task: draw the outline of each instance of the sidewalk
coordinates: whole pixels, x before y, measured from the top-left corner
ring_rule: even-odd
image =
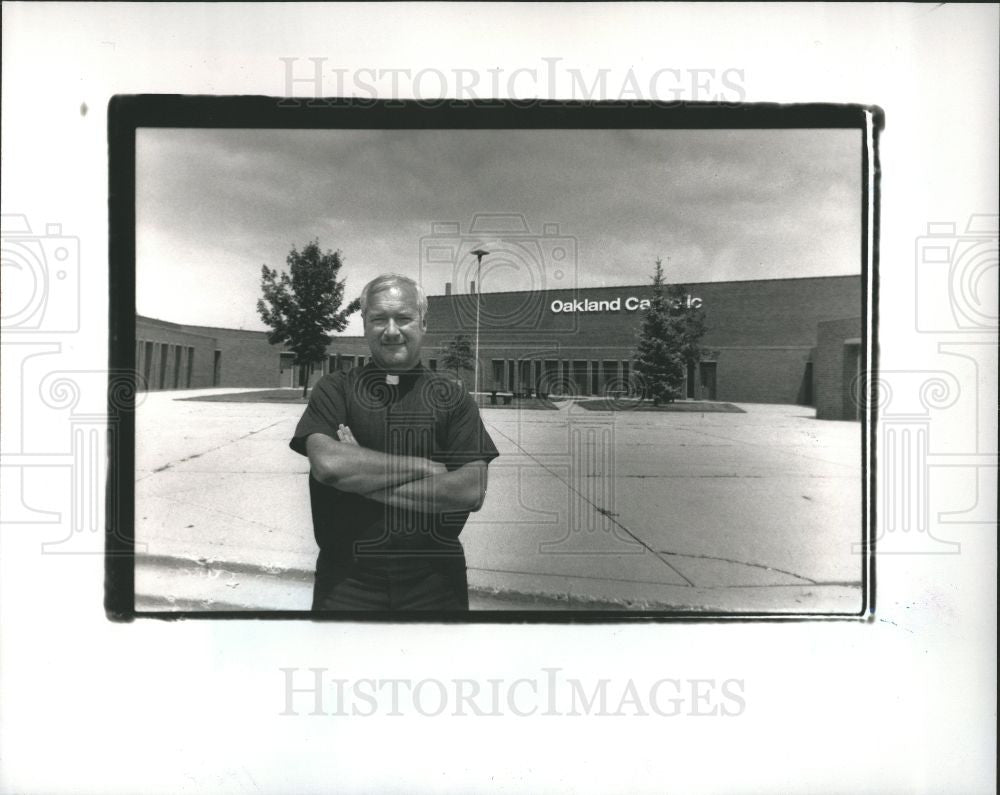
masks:
[[[483,418],[502,456],[490,466],[490,485],[484,509],[471,516],[462,537],[468,558],[472,609],[612,609],[633,608],[770,612],[854,612],[861,608],[860,558],[851,546],[861,538],[860,425],[816,421],[808,407],[741,404],[746,414],[593,412],[570,404],[559,411],[483,410]],[[305,461],[286,446],[303,406],[298,404],[202,402],[176,399],[241,389],[148,393],[137,409],[137,608],[142,609],[309,609],[314,555]]]

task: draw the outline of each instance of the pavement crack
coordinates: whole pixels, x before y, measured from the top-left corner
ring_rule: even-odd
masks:
[[[147,475],[137,478],[135,482],[139,482],[169,469],[175,465],[198,458],[209,453],[214,452],[235,443],[236,443],[287,421],[283,419],[249,432],[211,448],[185,456],[175,461],[169,462],[154,469]]]
[[[607,511],[596,504],[565,479],[558,473],[536,458],[508,435],[494,425],[490,423],[492,429],[512,444],[517,450],[540,466],[544,470],[561,482],[571,491],[596,511],[603,514],[616,526],[656,558],[685,582],[688,587],[696,587],[695,583],[649,544],[642,539]]]
[[[161,499],[179,506],[186,506],[195,508],[250,524],[264,528],[269,531],[280,530],[280,528],[268,524],[248,517],[244,515],[230,512],[214,506],[205,505],[195,501],[183,499],[179,499],[175,496],[169,495],[160,495]]]
[[[718,556],[688,553],[682,553],[674,551],[664,550],[659,550],[662,554],[671,556],[695,559],[715,560],[764,570],[784,574],[804,581],[810,584],[819,585],[819,581],[795,573],[790,571],[762,564],[739,560]]]

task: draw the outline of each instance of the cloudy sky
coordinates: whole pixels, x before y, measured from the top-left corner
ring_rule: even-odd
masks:
[[[466,286],[475,261],[466,253],[478,244],[497,253],[483,260],[482,291],[647,284],[656,256],[662,257],[672,281],[695,282],[860,273],[860,130],[607,131],[603,130],[394,131],[244,130],[154,129],[137,132],[137,313],[182,323],[264,329],[255,310],[262,264],[283,269],[288,251],[317,237],[322,248],[343,251],[348,295],[354,297],[368,278],[393,270],[420,278],[429,294],[442,294],[447,280]],[[356,319],[346,333],[361,333]]]

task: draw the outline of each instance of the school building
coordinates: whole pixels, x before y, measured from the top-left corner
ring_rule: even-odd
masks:
[[[863,365],[862,334],[862,284],[858,275],[687,284],[684,301],[704,308],[707,331],[702,341],[703,361],[688,370],[684,393],[691,400],[812,405],[821,419],[856,419],[855,383]],[[475,340],[478,313],[479,341],[478,390],[593,396],[626,392],[634,381],[634,354],[644,306],[652,294],[649,285],[475,294],[474,283],[460,292],[448,284],[441,295],[429,295],[424,363],[437,370],[445,345],[461,333]],[[141,316],[137,318],[136,364],[141,389],[176,389],[214,387],[301,387],[300,372],[288,350],[268,344],[266,332],[177,324]],[[338,336],[331,342],[327,357],[310,379],[365,363],[369,351],[363,337]],[[475,375],[459,374],[472,389]]]

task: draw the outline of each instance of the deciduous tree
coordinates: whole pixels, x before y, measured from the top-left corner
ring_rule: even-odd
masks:
[[[288,272],[280,272],[263,265],[261,285],[263,297],[257,302],[257,310],[264,323],[272,329],[267,336],[271,344],[286,344],[295,357],[294,363],[300,368],[304,397],[308,391],[309,376],[315,364],[325,358],[331,339],[330,332],[344,331],[350,315],[359,310],[361,301],[354,299],[342,310],[345,280],[336,280],[343,263],[343,257],[340,250],[321,252],[318,240],[313,240],[300,252],[294,246],[286,258]]]

